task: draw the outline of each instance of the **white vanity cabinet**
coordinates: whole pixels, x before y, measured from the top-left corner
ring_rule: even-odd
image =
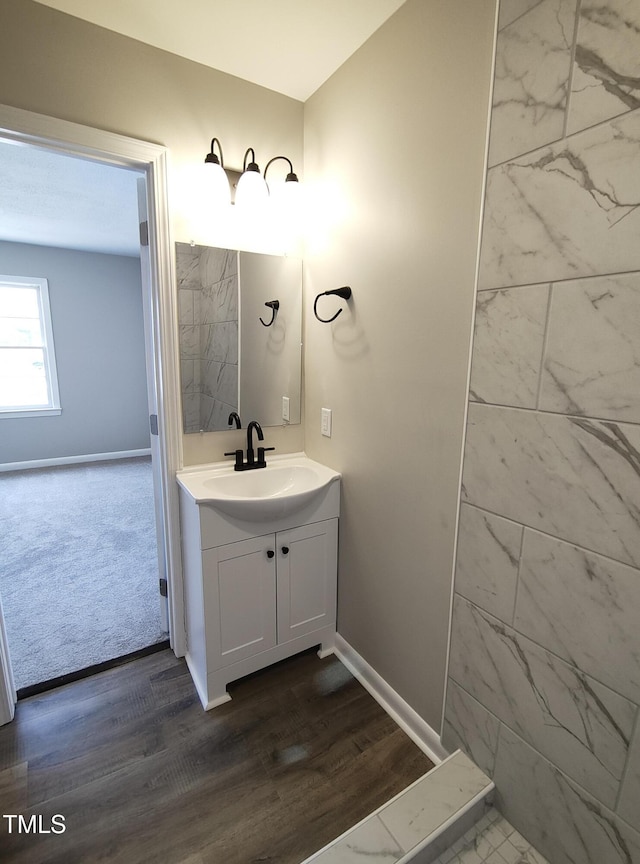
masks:
[[[221,512],[205,501],[196,501],[179,474],[187,642],[187,662],[203,706],[208,710],[230,699],[226,689],[228,683],[305,649],[319,645],[321,657],[333,650],[336,622],[337,557],[339,501],[339,477],[336,473],[335,482],[329,483],[311,502],[284,517],[266,522],[249,523]]]
[[[337,534],[337,518],[291,529],[203,551],[203,570],[205,617],[210,623],[207,659],[213,668],[220,668],[335,624],[336,602]]]

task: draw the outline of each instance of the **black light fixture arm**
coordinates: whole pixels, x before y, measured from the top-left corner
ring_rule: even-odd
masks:
[[[224,164],[222,148],[219,139],[214,137],[211,141],[210,151],[205,157],[205,164],[207,163],[220,164],[224,169]],[[218,148],[220,156],[219,157],[215,154],[214,149],[214,145],[217,143]]]
[[[255,160],[255,152],[253,148],[249,147],[245,153],[243,163],[243,172],[250,171],[260,173],[259,168]],[[251,152],[251,160],[248,164],[247,159]]]
[[[271,326],[274,322],[280,305],[278,300],[274,300],[270,301],[266,301],[264,305],[272,309],[272,317],[270,321],[266,322],[260,317],[259,319],[263,326],[267,327]]]
[[[322,292],[316,296],[313,309],[315,317],[322,323],[330,323],[336,319],[342,311],[340,308],[331,318],[325,319],[320,317],[317,312],[317,304],[320,297],[331,295],[336,295],[347,301],[351,298],[352,294],[351,287],[345,286],[340,288]]]
[[[269,160],[265,167],[264,174],[264,178],[266,183],[267,176],[267,172],[270,165],[274,162],[278,160],[284,160],[288,163],[289,167],[289,172],[285,178],[285,182],[298,182],[298,178],[294,171],[293,166],[291,161],[288,157],[284,156],[276,156]]]

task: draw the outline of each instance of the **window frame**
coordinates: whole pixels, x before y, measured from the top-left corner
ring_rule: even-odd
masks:
[[[57,367],[54,344],[52,322],[50,305],[48,280],[43,277],[27,277],[7,275],[0,275],[0,286],[38,288],[38,305],[43,337],[42,347],[49,404],[41,406],[26,406],[4,407],[0,405],[0,418],[25,418],[58,415],[62,414],[59,393]]]

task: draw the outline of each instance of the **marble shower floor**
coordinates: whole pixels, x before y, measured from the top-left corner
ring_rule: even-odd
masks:
[[[550,864],[547,860],[524,839],[493,806],[482,818],[455,843],[435,860],[432,864]]]

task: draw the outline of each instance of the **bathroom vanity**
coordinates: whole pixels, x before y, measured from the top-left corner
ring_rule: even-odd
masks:
[[[340,474],[299,454],[271,458],[266,468],[237,473],[227,462],[178,471],[187,640],[187,663],[203,706],[207,710],[229,700],[227,683],[318,644],[320,657],[333,651],[336,622],[337,554],[340,495]]]

